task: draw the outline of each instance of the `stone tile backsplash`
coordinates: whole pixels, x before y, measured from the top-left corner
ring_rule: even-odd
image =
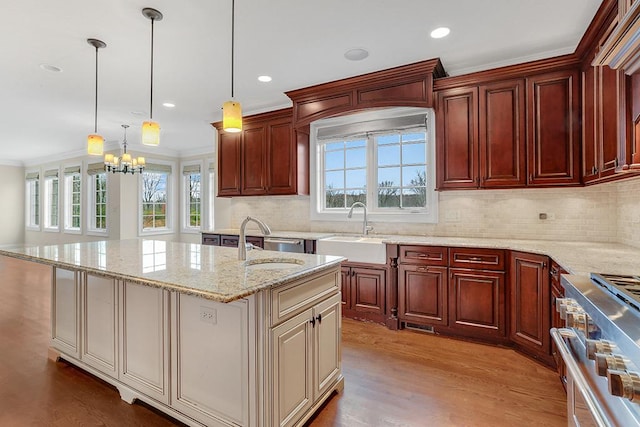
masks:
[[[389,234],[524,239],[607,242],[618,242],[640,247],[640,179],[629,180],[586,187],[563,188],[465,191],[449,191],[439,193],[439,223],[433,224],[389,223],[372,223],[376,234]],[[231,227],[238,228],[245,215],[254,215],[263,220],[273,228],[283,230],[358,233],[362,224],[358,219],[346,219],[342,222],[324,221],[309,221],[309,196],[278,196],[234,198],[231,203]],[[539,219],[539,213],[547,213],[547,220]]]

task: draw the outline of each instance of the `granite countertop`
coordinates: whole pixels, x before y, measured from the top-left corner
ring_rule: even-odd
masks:
[[[172,290],[221,302],[230,302],[250,295],[262,290],[308,276],[314,273],[339,264],[345,258],[328,255],[314,255],[252,250],[247,253],[248,262],[237,260],[238,250],[233,248],[143,239],[115,240],[42,246],[0,246],[0,254],[21,259],[60,267],[85,271],[94,274]],[[272,268],[260,262],[268,259],[293,260],[298,262],[284,268]]]
[[[264,236],[259,229],[246,229],[246,236],[259,237],[267,237],[295,239],[317,240],[323,238],[335,235],[337,233],[325,232],[314,232],[292,231],[273,230],[269,236]],[[240,233],[240,229],[216,229],[201,232],[204,234],[239,235]]]
[[[458,247],[472,247],[506,249],[548,255],[567,271],[572,274],[587,276],[592,272],[623,274],[640,274],[640,248],[633,247],[617,243],[579,242],[568,242],[533,240],[474,238],[414,236],[401,236],[371,236],[375,237],[382,237],[384,243],[393,244],[407,244]]]

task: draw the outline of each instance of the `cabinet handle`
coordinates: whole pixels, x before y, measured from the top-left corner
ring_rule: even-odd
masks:
[[[316,318],[318,322],[319,326],[320,325],[322,320],[322,316],[320,313]]]
[[[615,167],[618,167],[619,163],[619,161],[617,157],[615,159]]]
[[[423,253],[421,253],[417,255],[419,256],[417,257],[424,258],[428,258],[428,255]]]
[[[480,257],[469,257],[468,260],[471,261],[482,261],[482,258]]]
[[[311,323],[313,328],[315,328],[315,324],[316,320],[313,316],[310,320],[310,324]]]
[[[545,262],[543,262],[542,265],[543,268],[547,268],[547,263]]]
[[[428,267],[419,267],[418,266],[417,271],[424,272],[428,272]]]
[[[351,270],[351,275],[352,277],[355,276],[355,270]]]
[[[533,180],[533,174],[530,174],[529,177],[529,182],[532,182]]]

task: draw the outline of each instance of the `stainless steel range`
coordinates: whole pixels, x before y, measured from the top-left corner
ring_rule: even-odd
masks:
[[[640,277],[592,273],[591,278],[564,274],[562,281],[566,298],[556,300],[556,308],[566,322],[566,328],[551,329],[551,335],[566,366],[569,426],[640,426]]]

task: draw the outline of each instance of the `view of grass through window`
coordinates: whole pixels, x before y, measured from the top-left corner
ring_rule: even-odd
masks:
[[[167,188],[168,174],[159,172],[144,172],[142,175],[142,183],[143,187],[142,191],[143,229],[167,228]]]

